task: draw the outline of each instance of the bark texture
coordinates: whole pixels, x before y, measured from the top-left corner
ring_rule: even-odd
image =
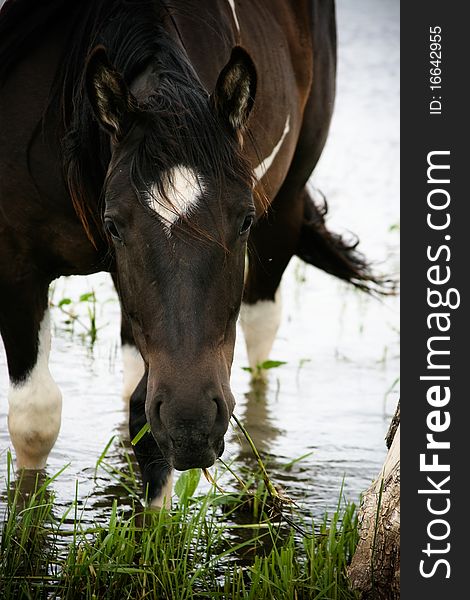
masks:
[[[389,450],[382,469],[378,477],[364,494],[359,513],[360,533],[360,540],[348,572],[352,587],[361,593],[362,600],[398,600],[400,595],[400,432],[400,405],[397,409],[386,438]]]

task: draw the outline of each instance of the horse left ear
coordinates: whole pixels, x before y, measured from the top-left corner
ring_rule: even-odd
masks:
[[[257,76],[254,64],[248,53],[241,46],[235,46],[232,51],[230,59],[219,75],[216,86],[211,98],[216,111],[235,133],[241,133],[246,126],[248,118],[253,107],[257,83]]]
[[[89,55],[86,68],[86,84],[87,94],[95,116],[100,124],[111,136],[114,142],[119,142],[126,134],[130,126],[133,114],[137,111],[137,102],[127,86],[121,74],[117,72],[110,62],[104,46],[96,46]]]

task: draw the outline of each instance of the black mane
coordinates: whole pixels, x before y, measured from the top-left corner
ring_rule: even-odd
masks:
[[[167,173],[172,167],[179,165],[194,167],[203,175],[215,180],[219,189],[223,187],[225,177],[240,178],[246,183],[252,185],[252,175],[246,162],[240,155],[237,143],[217,117],[215,111],[208,109],[210,102],[209,95],[194,74],[191,67],[177,46],[164,34],[160,38],[155,65],[158,75],[158,86],[145,104],[141,106],[142,112],[144,136],[133,159],[131,176],[139,191],[149,192],[148,184],[157,184],[161,196],[165,195],[165,181],[158,179],[158,175]]]

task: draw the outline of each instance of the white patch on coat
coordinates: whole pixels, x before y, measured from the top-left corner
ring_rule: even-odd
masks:
[[[122,348],[123,378],[123,386],[122,397],[127,402],[139,383],[143,376],[145,371],[145,364],[141,355],[135,346],[124,344]]]
[[[159,495],[154,498],[150,503],[150,507],[154,509],[159,509],[163,507],[167,509],[171,509],[171,503],[173,484],[173,469],[169,475],[167,481],[165,482]]]
[[[38,336],[38,351],[37,362],[24,381],[17,383],[11,383],[8,398],[9,404],[8,425],[11,439],[16,452],[17,468],[40,469],[45,467],[49,453],[55,443],[60,429],[62,405],[62,394],[51,376],[48,365],[51,341],[49,312],[47,311],[43,318]]]
[[[242,303],[240,317],[240,321],[244,335],[250,367],[255,370],[258,365],[268,360],[279,326],[281,320],[282,306],[281,292],[279,287],[275,295],[274,301],[266,300],[259,301],[254,304]]]
[[[283,132],[278,142],[273,149],[270,155],[263,160],[258,167],[255,168],[254,172],[257,179],[261,180],[262,178],[268,171],[272,165],[284,141],[290,130],[290,115],[288,115],[286,121]]]
[[[172,226],[181,217],[188,216],[191,212],[197,208],[199,198],[204,191],[204,187],[201,179],[193,169],[182,166],[175,166],[165,176],[167,183],[165,187],[165,197],[161,196],[156,185],[152,187],[151,192],[148,196],[149,207],[157,213],[169,232]]]
[[[238,31],[240,34],[240,26],[237,15],[236,11],[235,0],[228,0],[228,2],[231,8],[233,16],[234,21]]]

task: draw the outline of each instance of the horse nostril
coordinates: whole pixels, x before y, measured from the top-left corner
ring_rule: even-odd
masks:
[[[163,401],[159,400],[155,403],[154,415],[155,413],[156,420],[158,425],[161,425],[162,423],[161,412],[162,402]]]
[[[216,452],[217,458],[220,458],[224,452],[225,446],[224,438],[222,437],[220,441],[219,439],[218,446]]]
[[[213,402],[216,404],[217,408],[217,416],[223,411],[224,407],[224,403],[222,399],[221,398],[216,396],[212,398]]]
[[[219,396],[214,396],[212,399],[217,407],[217,411],[214,424],[214,433],[223,435],[227,429],[229,416],[227,405],[223,397]]]

